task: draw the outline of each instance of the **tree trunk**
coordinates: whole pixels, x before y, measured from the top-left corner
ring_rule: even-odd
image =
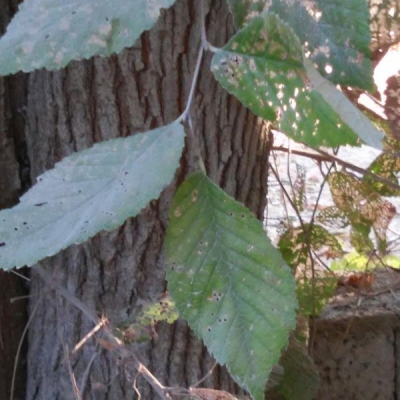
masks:
[[[25,89],[26,78],[22,73],[14,76],[4,78],[0,77],[0,209],[11,207],[16,203],[21,192],[30,183],[26,181],[27,175],[25,148],[23,144],[24,130],[24,123],[23,106],[26,102]],[[12,273],[0,271],[0,399],[8,399],[10,395],[13,376],[13,366],[19,343],[27,318],[27,305],[25,300],[10,302],[14,298],[26,295],[28,291],[24,281]],[[14,400],[20,400],[24,398],[26,374],[26,361],[24,357],[25,349],[23,346],[15,378]],[[4,31],[17,6],[17,1],[0,0],[0,36]]]
[[[185,152],[173,183],[136,218],[128,220],[122,227],[110,233],[101,233],[83,245],[74,246],[40,263],[49,276],[91,307],[106,316],[114,323],[124,321],[142,301],[155,299],[166,290],[163,242],[168,220],[168,210],[176,187],[198,164],[195,153],[200,150],[208,175],[231,195],[248,206],[259,218],[263,217],[266,195],[268,138],[265,126],[217,84],[209,69],[211,54],[206,54],[191,113],[193,132],[187,136]],[[66,156],[101,141],[155,128],[173,122],[185,108],[200,42],[200,1],[178,0],[172,8],[164,12],[154,29],[144,34],[134,46],[119,55],[72,63],[66,69],[54,72],[42,71],[30,73],[28,85],[26,143],[32,180]],[[83,392],[83,399],[131,399],[137,397],[132,384],[133,379],[92,336],[79,351],[66,358],[66,354],[93,328],[93,324],[77,309],[45,284],[32,270],[30,309],[32,317],[29,333],[27,400],[75,399],[72,375]],[[172,325],[160,324],[156,327],[158,338],[149,343],[134,346],[141,360],[162,383],[168,386],[190,386],[209,371],[214,361],[182,320]],[[206,21],[209,41],[216,46],[222,46],[234,32],[225,0],[206,1]],[[223,368],[217,368],[213,375],[204,381],[201,386],[220,388],[233,392],[239,391]],[[143,399],[159,398],[139,376],[137,387]]]

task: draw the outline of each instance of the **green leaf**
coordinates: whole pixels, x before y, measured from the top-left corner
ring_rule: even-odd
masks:
[[[396,154],[386,153],[382,153],[371,163],[367,170],[397,185],[400,183],[397,176],[400,171],[400,159]],[[390,197],[391,196],[400,196],[400,190],[394,188],[383,182],[378,181],[369,175],[365,174],[362,181],[373,189],[376,192],[382,196]]]
[[[392,254],[389,254],[383,258],[382,263],[384,266],[388,266],[396,269],[400,269],[400,257]]]
[[[337,284],[337,277],[327,276],[322,274],[318,274],[315,272],[314,277],[301,279],[297,282],[297,287],[296,291],[299,304],[299,314],[309,317],[312,316],[317,316],[320,314],[324,307],[334,294]]]
[[[331,267],[330,267],[332,271],[358,271],[365,272],[367,266],[371,265],[370,261],[371,257],[368,255],[356,253],[347,254],[343,259],[332,262]]]
[[[322,224],[335,229],[341,229],[345,228],[349,226],[350,222],[343,211],[339,210],[336,206],[330,206],[320,211],[316,216],[316,220]]]
[[[220,364],[225,364],[238,384],[245,388],[257,400],[263,399],[264,386],[272,367],[279,359],[281,350],[286,347],[289,332],[295,325],[295,311],[296,305],[294,279],[279,253],[268,240],[261,224],[248,209],[230,197],[201,173],[193,173],[180,187],[175,196],[170,212],[170,220],[166,240],[166,247],[169,269],[167,273],[169,291],[180,313],[189,323],[194,332],[201,338]]]
[[[308,80],[303,64],[303,57],[301,43],[288,25],[280,20],[275,14],[264,13],[260,16],[253,18],[249,24],[235,35],[224,48],[216,53],[212,60],[212,70],[216,78],[226,90],[237,97],[242,103],[256,114],[270,121],[278,120],[280,130],[294,139],[305,143],[313,147],[325,146],[334,147],[345,144],[356,145],[357,137],[332,109],[319,93],[312,90],[308,87]]]
[[[362,139],[364,143],[372,147],[382,150],[383,148],[382,141],[385,135],[382,131],[378,130],[374,124],[355,106],[351,102],[348,98],[331,83],[320,75],[313,65],[311,61],[305,59],[304,62],[308,77],[312,85],[314,90],[321,94],[323,98],[349,127]]]
[[[313,224],[303,224],[302,227],[291,228],[285,231],[280,238],[278,245],[278,247],[281,252],[286,263],[293,268],[296,268],[300,265],[306,265],[310,256],[309,251],[309,247],[315,251],[325,248],[329,251],[330,258],[335,258],[340,257],[343,253],[342,247],[336,237],[321,226]]]
[[[327,179],[330,188],[334,203],[339,210],[344,213],[351,223],[353,230],[352,241],[360,250],[364,247],[371,249],[372,243],[369,238],[369,233],[372,226],[379,240],[386,241],[386,233],[390,223],[396,213],[396,208],[388,201],[384,199],[367,184],[352,174],[345,172],[332,172]]]
[[[126,138],[115,139],[97,144],[91,148],[71,155],[38,178],[38,183],[22,197],[18,206],[0,212],[0,268],[7,269],[26,265],[30,266],[44,258],[53,255],[72,244],[82,243],[102,230],[111,230],[121,225],[127,218],[135,216],[147,205],[150,200],[158,198],[163,188],[170,183],[178,166],[184,143],[184,131],[181,124],[175,122],[170,125]]]
[[[318,67],[319,72],[328,79],[336,84],[351,86],[372,90],[374,87],[369,47],[371,39],[369,24],[369,8],[366,0],[349,0],[345,2],[341,0],[316,0],[312,3],[305,0],[294,1],[282,0],[255,1],[249,0],[227,0],[230,9],[237,27],[241,28],[263,12],[267,11],[276,13],[281,20],[289,24],[304,46],[304,50]]]
[[[369,8],[366,0],[316,0],[312,2],[304,0],[294,2],[286,0],[273,0],[269,10],[278,14],[281,19],[289,24],[304,46],[305,52],[318,67],[319,72],[335,84],[358,87],[364,89],[372,90],[374,86],[369,48],[371,37],[369,25]]]
[[[159,17],[161,8],[169,8],[176,0],[137,0],[133,1],[119,0],[110,1],[96,0],[29,0],[22,3],[18,12],[10,24],[5,35],[0,40],[0,75],[6,75],[21,70],[27,72],[44,67],[50,70],[63,68],[72,60],[85,59],[95,55],[107,56],[121,51],[126,47],[132,46],[139,37],[143,31],[150,29]]]
[[[317,394],[319,381],[318,371],[311,357],[308,355],[306,347],[292,335],[289,341],[289,347],[283,354],[280,363],[284,369],[283,379],[277,389],[277,391],[283,394],[285,400],[307,400],[314,399]]]
[[[227,0],[228,6],[231,13],[232,13],[235,25],[237,28],[241,28],[245,25],[254,17],[260,14],[268,5],[266,0]]]

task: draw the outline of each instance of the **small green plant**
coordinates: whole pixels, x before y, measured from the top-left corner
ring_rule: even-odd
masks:
[[[100,231],[116,229],[129,217],[134,217],[170,183],[179,164],[184,146],[185,130],[204,51],[214,52],[210,67],[217,81],[252,111],[292,138],[312,147],[367,144],[382,149],[384,134],[359,111],[335,85],[341,85],[373,90],[370,54],[369,10],[365,0],[350,0],[342,4],[316,1],[312,8],[306,1],[227,1],[238,31],[223,48],[218,49],[208,43],[203,22],[198,61],[185,111],[171,124],[123,139],[110,140],[70,156],[42,175],[35,186],[22,197],[20,203],[13,208],[0,212],[0,268],[7,269],[33,264],[73,244],[82,243]],[[168,289],[180,314],[203,341],[219,363],[225,364],[235,380],[256,400],[263,400],[265,386],[271,371],[288,345],[290,332],[295,328],[297,303],[295,281],[290,267],[307,260],[308,256],[302,245],[301,232],[293,230],[281,238],[280,249],[284,256],[270,243],[261,224],[249,210],[226,194],[207,177],[200,163],[198,171],[188,176],[178,189],[170,210],[170,222],[165,241],[168,264]],[[121,0],[112,2],[93,0],[78,3],[58,0],[31,0],[23,3],[0,43],[0,75],[7,75],[20,70],[28,72],[38,68],[59,69],[71,62],[97,55],[108,56],[134,44],[136,39],[156,22],[162,8],[169,8],[175,1]],[[365,236],[371,227],[379,233],[388,227],[371,215],[384,203],[374,194],[373,201],[365,212],[336,205],[340,212],[345,213],[355,231]],[[147,334],[152,322],[165,319],[148,308],[145,314],[119,328],[121,338],[131,337],[137,341]],[[287,352],[281,362],[292,362],[283,375],[281,391],[288,398],[298,399],[315,392],[314,385],[303,393],[291,391],[298,367]],[[335,251],[341,251],[337,240],[322,227],[310,225],[307,230],[315,248],[327,243]],[[311,293],[307,285],[298,291],[300,300]],[[351,182],[352,187],[365,197],[362,187]],[[329,181],[332,188],[338,187],[333,174]],[[298,349],[296,360],[307,359]]]

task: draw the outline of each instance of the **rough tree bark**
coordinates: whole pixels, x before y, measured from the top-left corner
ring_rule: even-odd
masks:
[[[252,209],[259,218],[263,217],[266,196],[268,136],[263,124],[218,86],[209,70],[210,54],[205,59],[191,114],[194,134],[187,137],[186,149],[174,182],[163,193],[159,201],[153,201],[137,218],[129,220],[114,232],[100,234],[84,245],[72,247],[41,263],[48,274],[76,296],[115,322],[123,320],[143,300],[154,299],[166,289],[163,241],[168,219],[168,209],[176,186],[197,166],[196,149],[200,149],[209,176],[229,193]],[[164,12],[154,29],[145,33],[133,47],[116,56],[73,63],[64,70],[55,72],[40,71],[30,74],[28,86],[26,142],[29,156],[32,180],[65,156],[100,141],[154,128],[172,122],[183,111],[189,90],[200,41],[200,1],[178,0],[174,7]],[[29,333],[27,400],[75,399],[63,348],[70,349],[94,327],[79,311],[48,287],[32,271],[30,312],[36,309]],[[141,359],[163,384],[187,386],[194,383],[208,371],[214,362],[183,321],[171,325],[157,326],[158,339],[139,347]],[[68,358],[79,386],[92,357],[96,353],[85,387],[85,399],[135,399],[133,388],[125,373],[91,338],[80,351]],[[225,0],[206,1],[206,16],[209,39],[215,46],[222,46],[234,32]],[[234,392],[238,390],[224,369],[217,369],[213,376],[204,382],[205,386],[221,388]],[[143,399],[158,398],[142,380],[138,378],[138,387]]]
[[[14,205],[22,191],[26,188],[27,180],[27,174],[25,148],[22,143],[24,134],[24,117],[22,107],[26,103],[25,88],[26,79],[22,73],[11,77],[0,78],[0,210]],[[0,271],[0,398],[9,398],[11,387],[14,361],[18,346],[27,318],[26,307],[26,301],[17,301],[12,303],[10,299],[28,294],[27,288],[22,279],[12,274]],[[0,36],[4,31],[9,21],[17,7],[18,1],[0,0]],[[15,383],[15,400],[20,400],[24,399],[25,379],[25,359],[22,355],[17,371]]]

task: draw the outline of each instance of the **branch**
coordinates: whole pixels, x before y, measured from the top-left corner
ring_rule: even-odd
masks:
[[[384,183],[393,188],[400,191],[400,185],[393,183],[393,182],[365,169],[343,160],[337,157],[322,150],[314,150],[320,154],[318,154],[296,150],[292,150],[282,146],[277,147],[272,147],[271,151],[272,150],[285,152],[294,154],[312,159],[314,159],[319,162],[325,161],[326,162],[335,162],[340,165],[344,167],[359,173],[363,175],[369,176],[377,181]]]

